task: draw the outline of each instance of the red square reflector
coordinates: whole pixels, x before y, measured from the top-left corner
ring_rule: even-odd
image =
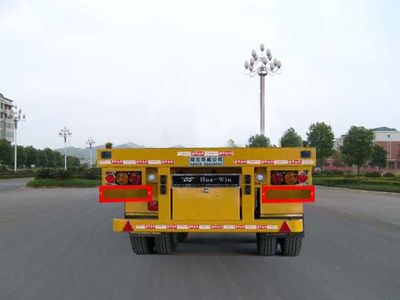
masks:
[[[112,202],[148,202],[152,200],[152,187],[149,185],[141,185],[111,186],[107,186],[103,185],[99,187],[99,202],[103,203]]]
[[[311,202],[315,202],[315,186],[263,186],[262,191],[262,203],[296,203]]]

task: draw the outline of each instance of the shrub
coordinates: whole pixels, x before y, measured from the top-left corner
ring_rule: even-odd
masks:
[[[343,176],[346,178],[354,178],[356,175],[352,173],[348,173]]]
[[[9,168],[5,165],[0,165],[0,171],[5,172],[9,171]]]
[[[317,173],[314,172],[313,175],[326,176],[341,176],[345,173],[343,171],[337,170],[323,170]]]
[[[68,170],[61,170],[61,169],[56,171],[53,178],[63,180],[67,179],[72,177],[72,175],[71,171],[67,169]]]
[[[367,177],[376,178],[381,177],[381,174],[380,173],[375,171],[376,172],[369,172],[365,173],[365,175],[363,176]]]
[[[86,171],[82,173],[81,178],[88,179],[97,179],[101,178],[101,173],[100,169],[97,169],[94,168],[90,169],[84,170]]]
[[[51,169],[47,168],[42,168],[42,169],[37,170],[35,178],[40,179],[50,179],[55,178],[55,171]]]
[[[386,172],[388,173],[383,174],[383,177],[394,177],[396,176],[392,173],[390,172]]]

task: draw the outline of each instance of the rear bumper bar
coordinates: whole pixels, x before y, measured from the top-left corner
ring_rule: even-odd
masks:
[[[280,234],[281,227],[286,222],[290,229],[290,232],[285,232],[284,235],[295,233],[303,233],[303,219],[267,219],[257,220],[250,224],[248,222],[244,224],[240,222],[220,222],[181,222],[169,223],[151,220],[121,219],[113,219],[113,230],[116,232],[160,233],[165,232],[211,232],[220,233],[224,232],[229,233],[258,232],[276,234]]]

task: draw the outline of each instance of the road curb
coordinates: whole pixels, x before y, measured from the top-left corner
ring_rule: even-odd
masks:
[[[333,187],[317,185],[315,186],[319,188],[317,189],[328,189],[335,190],[350,191],[354,191],[358,192],[375,194],[380,195],[388,195],[398,197],[400,197],[400,193],[389,192],[379,191],[364,190],[360,189],[355,189],[339,187]]]

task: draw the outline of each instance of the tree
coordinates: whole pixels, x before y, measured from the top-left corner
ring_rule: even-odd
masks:
[[[301,136],[298,134],[297,133],[294,128],[293,129],[292,127],[285,131],[285,132],[281,138],[280,141],[281,147],[301,147],[303,142]]]
[[[64,167],[64,157],[60,152],[56,151],[54,151],[55,161],[56,163],[56,167],[60,168]]]
[[[44,151],[47,159],[47,163],[46,167],[52,168],[56,168],[57,167],[56,160],[55,152],[51,149],[50,148],[46,148],[42,151]]]
[[[17,167],[21,167],[26,165],[27,154],[24,147],[22,146],[17,146]],[[14,157],[13,159],[13,164],[14,162]]]
[[[233,139],[229,139],[226,143],[226,146],[229,147],[237,147],[237,146],[234,141]]]
[[[259,135],[257,134],[249,137],[247,147],[271,147],[271,144],[269,138],[268,138],[263,135]]]
[[[46,154],[44,150],[37,150],[38,154],[38,158],[39,162],[38,165],[43,168],[49,167],[48,166],[48,162]]]
[[[80,165],[80,159],[78,157],[72,156],[67,156],[67,166],[70,167],[79,167]]]
[[[373,147],[372,157],[370,162],[369,163],[371,166],[379,168],[385,168],[387,164],[387,152],[380,146],[376,144]]]
[[[343,145],[341,149],[344,161],[348,166],[357,165],[357,176],[359,179],[359,172],[360,166],[364,165],[372,156],[374,147],[373,140],[374,135],[372,131],[365,128],[361,127],[352,126],[349,130],[343,141]]]
[[[318,122],[310,125],[307,135],[307,140],[309,145],[316,148],[317,162],[318,166],[322,167],[325,160],[328,157],[333,153],[334,137],[331,126],[328,125],[323,122]]]
[[[10,142],[4,139],[1,139],[0,142],[0,164],[4,165],[9,166],[11,165],[13,160],[12,155],[12,147]]]
[[[344,167],[345,165],[345,164],[342,157],[342,153],[340,151],[334,150],[333,154],[331,156],[333,160],[333,166],[338,167]]]
[[[31,167],[32,165],[37,166],[39,165],[39,159],[38,152],[34,147],[30,146],[29,146],[25,148],[26,156],[26,165],[27,167]]]

